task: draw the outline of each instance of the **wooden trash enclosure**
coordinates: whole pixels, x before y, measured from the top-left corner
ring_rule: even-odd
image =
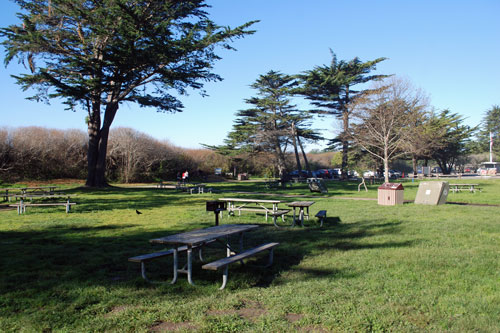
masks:
[[[378,205],[385,205],[389,206],[403,204],[404,200],[404,189],[401,183],[383,183],[378,189]]]

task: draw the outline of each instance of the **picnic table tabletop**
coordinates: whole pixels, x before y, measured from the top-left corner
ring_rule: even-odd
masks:
[[[281,201],[280,200],[276,200],[258,199],[254,199],[236,198],[220,198],[217,200],[222,201],[240,202],[257,203],[271,203],[275,204],[277,203],[281,203]]]
[[[191,231],[154,239],[150,240],[151,243],[168,244],[187,245],[191,246],[231,235],[253,230],[259,227],[258,225],[242,224],[228,224],[226,225],[222,225],[201,229]]]
[[[312,201],[293,201],[295,202],[287,203],[287,206],[292,207],[309,207],[311,206],[316,202]]]
[[[33,199],[36,198],[68,198],[68,199],[74,196],[75,195],[66,194],[46,193],[25,193],[23,194],[17,194],[16,193],[15,198],[20,198],[24,199],[29,198]]]

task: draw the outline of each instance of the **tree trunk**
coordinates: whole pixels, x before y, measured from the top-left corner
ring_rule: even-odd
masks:
[[[413,153],[412,155],[412,162],[413,172],[413,176],[416,177],[417,175],[417,158]]]
[[[101,124],[100,111],[100,102],[92,102],[92,110],[89,114],[88,127],[88,137],[89,135],[87,157],[88,173],[86,182],[86,186],[92,187],[96,186],[95,182],[96,174],[96,168],[98,157],[98,150],[100,138],[100,128]]]
[[[347,138],[347,133],[349,129],[349,114],[345,109],[342,114],[343,120],[343,124],[342,145],[342,154],[341,175],[341,179],[345,179],[344,180],[348,178],[347,172],[348,164],[348,152],[349,146]]]
[[[385,183],[389,183],[389,166],[388,159],[386,158],[384,158],[384,181]]]
[[[282,151],[279,147],[277,147],[275,153],[276,151],[277,164],[279,176],[280,179],[282,179],[284,175],[284,173],[286,169],[283,152]]]
[[[88,164],[89,168],[87,177],[86,186],[93,187],[106,187],[108,185],[105,179],[106,162],[108,139],[110,127],[118,109],[118,102],[110,102],[106,107],[103,125],[101,129],[99,130],[100,117],[95,117],[89,121],[89,141]]]
[[[302,144],[300,138],[300,137],[297,133],[297,141],[304,159],[304,163],[307,171],[311,172],[310,166],[308,161],[307,156],[305,152]]]
[[[301,166],[299,154],[297,146],[297,132],[295,127],[295,123],[292,123],[292,141],[296,160],[297,168],[300,176],[302,168]]]
[[[384,146],[384,157],[383,161],[384,167],[384,181],[385,183],[389,183],[389,166],[388,147],[387,142]]]

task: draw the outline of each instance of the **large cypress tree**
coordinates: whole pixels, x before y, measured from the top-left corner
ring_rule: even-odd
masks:
[[[6,50],[6,65],[16,57],[30,68],[31,73],[14,76],[23,89],[34,88],[37,93],[30,98],[38,101],[61,97],[71,110],[80,107],[87,111],[89,141],[87,186],[105,186],[105,164],[109,130],[121,103],[126,102],[136,103],[143,107],[152,107],[164,112],[182,111],[183,105],[173,93],[184,94],[187,88],[201,89],[204,82],[222,80],[219,76],[211,72],[214,62],[220,59],[215,52],[215,46],[231,49],[231,40],[254,32],[246,29],[255,22],[249,22],[233,29],[216,25],[204,10],[207,6],[203,0],[177,1],[159,0],[14,0],[21,8],[20,19],[22,23],[1,29],[0,33],[5,39],[2,43]]]
[[[332,59],[330,65],[317,66],[310,70],[305,72],[299,76],[302,82],[302,87],[297,91],[318,108],[312,112],[322,115],[327,115],[334,116],[341,119],[342,123],[342,132],[339,138],[342,144],[342,176],[346,175],[348,160],[349,141],[348,140],[349,123],[351,111],[351,104],[357,100],[355,99],[370,91],[366,89],[362,90],[355,90],[354,86],[374,80],[381,80],[389,75],[368,75],[371,71],[376,69],[376,65],[387,58],[378,58],[374,60],[363,62],[357,57],[349,61],[338,61],[334,52],[331,49]]]

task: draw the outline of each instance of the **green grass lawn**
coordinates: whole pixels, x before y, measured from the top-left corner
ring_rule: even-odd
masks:
[[[351,198],[376,199],[378,185],[371,185],[368,192],[357,192],[357,183],[328,182],[329,195],[311,194],[304,183],[284,189],[268,190],[259,182],[224,183],[210,184],[220,193],[191,195],[168,189],[117,187],[105,190],[69,189],[78,204],[66,215],[63,207],[27,207],[27,213],[18,216],[15,210],[0,210],[0,331],[26,332],[181,331],[217,332],[402,331],[500,332],[500,180],[484,179],[468,182],[481,184],[482,193],[449,193],[447,205],[426,206],[409,203],[398,206],[379,206],[375,200],[347,200]],[[316,202],[311,208],[311,215],[324,208],[329,212],[323,229],[312,218],[306,228],[276,228],[261,215],[245,212],[240,216],[222,218],[222,223],[249,223],[262,225],[255,231],[248,234],[244,243],[249,246],[271,241],[281,242],[275,250],[275,264],[269,269],[232,264],[226,289],[218,291],[222,279],[220,273],[202,270],[199,261],[194,264],[194,286],[189,285],[183,274],[176,285],[170,285],[172,258],[160,259],[148,265],[148,276],[165,284],[149,284],[140,278],[140,265],[126,261],[128,257],[165,249],[148,241],[153,238],[213,225],[214,213],[205,211],[205,201],[222,197],[256,197],[293,201],[302,199],[289,194],[308,196]],[[406,201],[415,199],[418,182],[404,182]],[[218,246],[206,250],[207,260],[219,258],[226,251]],[[265,263],[264,255],[256,263]]]

